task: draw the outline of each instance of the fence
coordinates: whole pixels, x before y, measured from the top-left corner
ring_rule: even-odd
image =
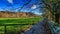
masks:
[[[7,34],[7,26],[15,26],[26,25],[35,25],[33,24],[0,24],[0,26],[4,26],[4,34]]]

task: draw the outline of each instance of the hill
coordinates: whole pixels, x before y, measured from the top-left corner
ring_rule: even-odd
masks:
[[[23,17],[33,17],[31,16],[35,17],[38,16],[30,12],[16,12],[4,11],[0,11],[0,18],[14,18],[18,17],[16,18]]]

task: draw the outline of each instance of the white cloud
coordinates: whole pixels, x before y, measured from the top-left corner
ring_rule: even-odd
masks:
[[[13,4],[13,0],[6,0],[10,3]]]
[[[38,6],[34,5],[30,8],[34,9]]]
[[[36,13],[35,14],[40,15],[44,14],[42,13],[34,12]]]

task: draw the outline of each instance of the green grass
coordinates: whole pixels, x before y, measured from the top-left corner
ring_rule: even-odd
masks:
[[[41,20],[43,18],[39,17],[35,17],[37,18],[33,17],[31,18],[0,18],[0,24],[34,24]],[[17,26],[18,25],[14,26],[7,26],[7,30],[9,34],[10,31],[10,33],[11,34],[11,32],[17,31],[15,32],[17,32],[21,30],[25,30],[29,27],[31,27],[31,25],[23,25]],[[4,26],[0,26],[0,30],[3,31],[4,31]]]
[[[38,22],[41,18],[0,18],[0,24],[30,24]]]

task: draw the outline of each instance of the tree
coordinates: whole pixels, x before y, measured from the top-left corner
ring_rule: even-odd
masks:
[[[43,0],[43,2],[45,5],[45,9],[49,10],[54,17],[55,18],[55,22],[59,24],[59,20],[60,10],[60,1],[58,0]]]

